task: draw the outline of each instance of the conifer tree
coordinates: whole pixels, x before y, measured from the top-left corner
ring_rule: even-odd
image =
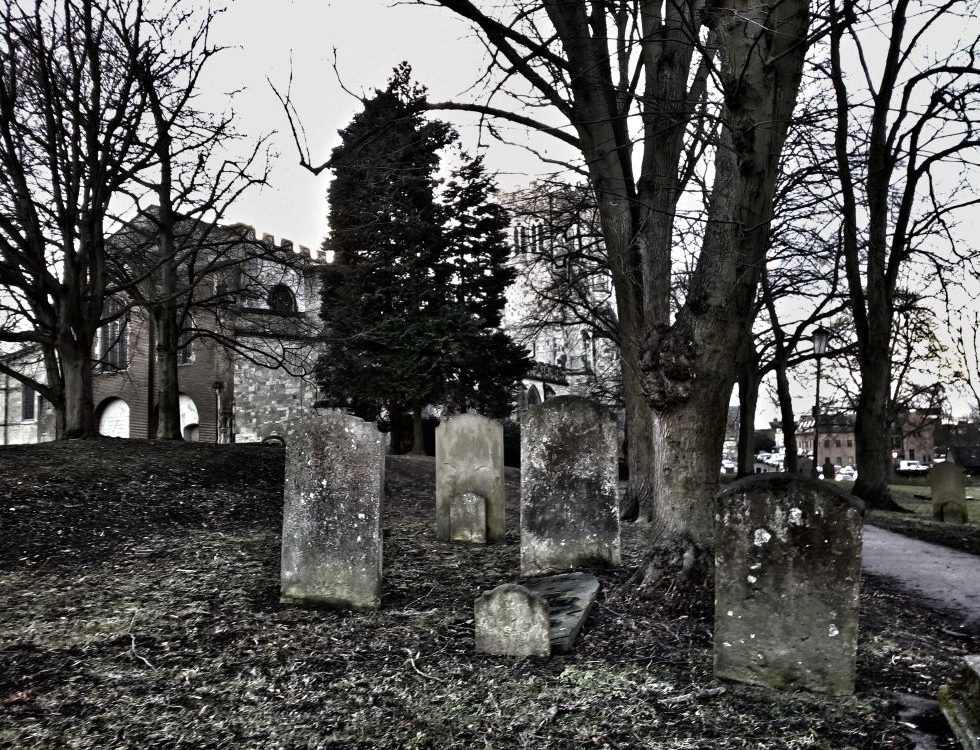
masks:
[[[444,403],[459,410],[474,406],[497,416],[510,410],[510,390],[529,365],[524,352],[499,331],[504,291],[513,274],[507,267],[506,212],[491,199],[495,189],[479,159],[467,161],[455,172],[440,201],[437,176],[442,152],[456,140],[456,133],[444,122],[425,120],[420,113],[425,91],[411,80],[409,66],[398,66],[385,90],[364,101],[364,108],[340,134],[343,142],[332,153],[331,164],[335,175],[328,192],[331,234],[323,247],[334,252],[334,266],[324,274],[322,314],[328,331],[325,351],[318,362],[317,373],[325,401],[372,420],[388,412],[397,446],[399,417],[406,408],[414,413],[414,452],[422,452],[421,415],[425,403]]]

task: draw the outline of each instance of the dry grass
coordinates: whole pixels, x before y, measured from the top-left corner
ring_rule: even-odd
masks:
[[[639,599],[625,583],[631,570],[599,572],[605,591],[573,655],[524,661],[478,655],[473,651],[472,600],[482,590],[514,579],[519,557],[516,536],[517,474],[508,471],[510,533],[507,546],[469,547],[437,542],[433,534],[432,460],[399,458],[390,461],[383,609],[370,614],[311,611],[277,602],[282,451],[275,448],[106,442],[0,450],[0,747],[506,748],[910,748],[895,715],[894,692],[933,696],[959,655],[980,645],[951,633],[955,620],[923,608],[873,579],[864,582],[857,696],[834,698],[718,683],[712,676],[710,599]],[[640,561],[643,525],[624,528],[625,559],[630,566]]]

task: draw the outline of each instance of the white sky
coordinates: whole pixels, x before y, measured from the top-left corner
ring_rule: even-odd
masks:
[[[431,102],[457,98],[472,85],[485,65],[483,48],[454,14],[439,8],[390,4],[389,0],[237,0],[220,18],[216,27],[222,43],[235,46],[216,59],[208,82],[216,109],[226,100],[216,94],[242,88],[234,102],[240,131],[255,138],[275,130],[274,147],[279,154],[268,187],[243,198],[228,219],[252,224],[260,234],[265,232],[316,248],[327,232],[326,193],[330,172],[315,177],[299,166],[287,120],[266,79],[285,89],[292,66],[293,98],[307,130],[314,164],[324,161],[339,142],[337,134],[361,108],[359,102],[341,88],[333,69],[335,47],[338,69],[345,84],[356,93],[384,87],[393,67],[404,59],[413,66],[415,80],[429,87]],[[530,175],[552,171],[522,150],[493,144],[487,156],[488,167],[502,173],[500,184],[507,189],[527,183]],[[459,125],[465,148],[475,152],[478,135],[474,116],[449,112],[436,116]]]

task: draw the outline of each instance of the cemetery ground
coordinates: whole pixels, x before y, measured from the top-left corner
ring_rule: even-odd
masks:
[[[856,695],[833,697],[722,683],[712,677],[711,592],[654,591],[649,598],[635,594],[630,569],[641,560],[643,525],[624,526],[623,569],[597,572],[604,589],[573,653],[526,661],[474,653],[473,600],[482,591],[516,579],[519,561],[517,522],[518,473],[508,469],[508,545],[467,546],[435,540],[433,459],[389,458],[382,610],[360,614],[303,609],[278,602],[283,458],[281,448],[106,440],[0,448],[0,747],[71,747],[578,748],[912,748],[898,714],[898,693],[933,698],[962,654],[980,652],[980,638],[957,629],[960,618],[927,608],[882,581],[864,577]],[[956,747],[934,716],[912,720],[938,732],[936,747]]]

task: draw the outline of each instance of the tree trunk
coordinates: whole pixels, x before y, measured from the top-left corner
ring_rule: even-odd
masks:
[[[777,362],[775,370],[777,389],[784,440],[785,459],[784,470],[788,473],[800,473],[798,445],[796,434],[796,425],[785,359]]]
[[[653,512],[653,413],[646,401],[638,374],[639,368],[638,360],[631,366],[623,356],[621,362],[624,394],[627,465],[629,473],[626,491],[620,511],[621,518],[628,521],[651,520]]]
[[[858,476],[852,492],[864,501],[868,509],[889,510],[903,510],[890,495],[889,482],[892,476],[891,439],[888,407],[890,396],[890,360],[887,356],[863,358],[868,360],[862,367],[862,385],[857,403],[855,427],[855,447]]]
[[[183,440],[180,423],[177,351],[177,323],[176,302],[171,298],[151,307],[150,312],[155,342],[153,363],[155,387],[156,439]]]
[[[424,441],[424,437],[422,413],[423,408],[421,401],[416,400],[413,405],[413,446],[411,452],[412,455],[422,456],[426,455]]]
[[[64,388],[64,424],[61,437],[68,439],[79,439],[95,437],[99,434],[95,421],[91,359],[92,341],[87,345],[72,339],[58,345],[58,353]]]
[[[750,335],[746,335],[740,364],[738,381],[739,397],[739,422],[737,476],[742,477],[754,474],[755,413],[757,405],[760,380],[757,355]]]

